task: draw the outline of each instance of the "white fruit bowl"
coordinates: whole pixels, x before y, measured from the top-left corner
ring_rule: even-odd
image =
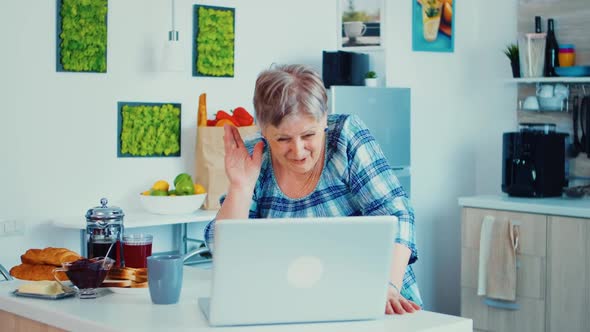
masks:
[[[156,214],[169,215],[190,214],[200,209],[203,204],[207,194],[203,194],[180,196],[158,196],[140,195],[140,202],[143,208],[150,213]]]

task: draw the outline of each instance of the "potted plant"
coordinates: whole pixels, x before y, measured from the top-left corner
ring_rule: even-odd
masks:
[[[519,49],[517,44],[512,43],[508,45],[507,46],[504,51],[504,54],[509,58],[512,70],[513,77],[516,78],[520,77],[520,70],[519,53]]]
[[[365,86],[374,87],[378,86],[377,85],[377,80],[378,80],[376,72],[372,71],[368,71],[365,75]]]

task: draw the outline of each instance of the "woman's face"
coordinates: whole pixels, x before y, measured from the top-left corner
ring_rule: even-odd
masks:
[[[279,166],[296,173],[302,174],[311,171],[321,158],[324,150],[324,145],[325,129],[327,125],[327,118],[324,116],[320,121],[316,121],[315,118],[307,114],[300,113],[289,116],[282,121],[278,127],[270,125],[266,126],[263,130],[263,134],[270,146],[273,162],[278,162]]]

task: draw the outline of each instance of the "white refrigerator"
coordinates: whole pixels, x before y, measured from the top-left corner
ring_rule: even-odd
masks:
[[[410,135],[411,116],[410,111],[410,88],[382,88],[359,86],[331,86],[329,93],[331,113],[355,114],[365,123],[381,147],[390,165],[394,170],[400,182],[409,197],[411,192]]]

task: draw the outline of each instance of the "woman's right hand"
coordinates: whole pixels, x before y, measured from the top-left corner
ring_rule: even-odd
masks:
[[[255,146],[251,156],[246,148],[239,132],[235,126],[225,125],[224,128],[225,166],[225,170],[229,180],[231,187],[249,191],[253,191],[256,182],[260,173],[264,143],[259,141]]]

